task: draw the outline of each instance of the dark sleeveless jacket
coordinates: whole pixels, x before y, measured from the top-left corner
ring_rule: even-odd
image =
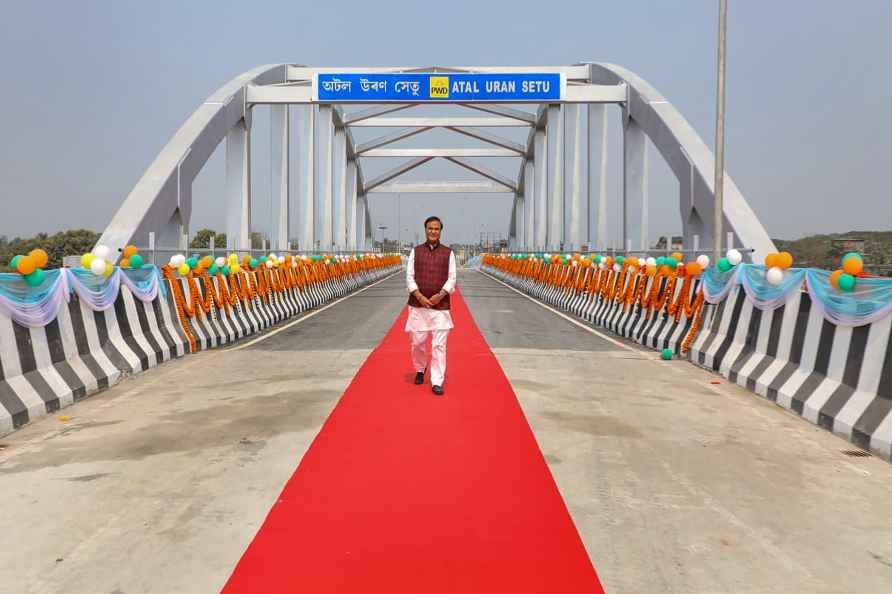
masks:
[[[436,248],[432,249],[425,243],[414,247],[414,275],[415,281],[421,294],[429,298],[439,292],[448,280],[451,249],[440,243]],[[434,308],[440,310],[449,310],[451,305],[448,293]],[[423,307],[421,303],[410,293],[408,304],[414,307]]]

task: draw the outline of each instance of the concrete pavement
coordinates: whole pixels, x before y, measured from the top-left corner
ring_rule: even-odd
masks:
[[[852,446],[740,388],[709,383],[717,378],[682,361],[661,362],[655,352],[618,346],[578,327],[477,272],[462,272],[459,283],[475,318],[512,383],[558,485],[608,593],[887,592],[892,581],[892,515],[887,511],[892,488],[892,466],[878,459],[846,457]],[[55,414],[0,441],[0,592],[137,593],[213,592],[220,588],[347,384],[404,306],[402,278],[394,277],[248,348],[204,352],[165,365],[63,411],[72,420],[62,423]]]

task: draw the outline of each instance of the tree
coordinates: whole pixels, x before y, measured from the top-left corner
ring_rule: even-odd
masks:
[[[197,232],[190,243],[190,248],[203,249],[208,249],[210,246],[210,238],[214,236],[215,249],[224,248],[226,247],[227,237],[225,233],[221,233],[207,228],[203,228]]]
[[[91,251],[101,235],[91,230],[77,229],[57,233],[51,236],[45,233],[41,233],[31,238],[21,238],[17,237],[10,240],[4,237],[0,239],[0,271],[10,272],[9,262],[16,255],[24,255],[37,248],[45,249],[49,257],[47,268],[56,268],[61,267],[63,256],[78,255]]]

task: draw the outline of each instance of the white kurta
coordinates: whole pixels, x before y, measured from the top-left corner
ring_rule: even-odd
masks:
[[[410,332],[424,332],[436,330],[447,330],[453,328],[452,318],[449,310],[439,310],[431,308],[415,307],[410,306],[405,331]],[[448,278],[442,289],[451,295],[455,291],[456,283],[456,263],[454,253],[450,253],[449,269]],[[410,253],[406,271],[407,289],[409,294],[418,289],[415,279],[414,262],[414,248]]]
[[[453,325],[450,311],[430,308],[408,306],[408,315],[405,331],[409,333],[411,346],[410,353],[413,366],[416,372],[423,372],[429,368],[431,384],[435,386],[442,386],[445,379],[446,365],[446,349],[448,334]],[[448,277],[442,289],[452,295],[456,286],[456,266],[454,252],[450,256]],[[415,279],[414,250],[411,251],[407,267],[407,289],[410,294],[418,289]],[[427,342],[430,341],[431,347],[428,353]]]

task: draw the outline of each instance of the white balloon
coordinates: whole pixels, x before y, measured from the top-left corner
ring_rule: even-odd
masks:
[[[218,268],[222,268],[226,263],[226,259],[225,258],[221,256],[222,257],[218,257],[215,259],[215,263]]]
[[[273,268],[274,264],[273,266],[273,261],[268,259],[265,263],[267,268]]]
[[[708,255],[703,254],[698,256],[696,260],[699,265],[704,269],[708,268],[710,263],[710,259]]]
[[[685,265],[684,262],[678,261],[676,264],[676,268],[680,268],[684,266]]]
[[[619,264],[614,264],[613,266],[613,270],[618,273],[619,272],[622,270],[622,266]]]
[[[573,260],[571,262],[571,266],[574,267],[576,267],[578,265],[577,261]]]
[[[565,258],[568,260],[572,258],[572,255],[568,253],[569,254],[565,254]]]
[[[646,265],[649,266],[656,266],[656,259],[653,257],[648,257],[646,260]]]
[[[281,264],[285,262],[285,258],[284,256],[280,256],[278,259],[279,263]]]
[[[105,245],[97,245],[93,252],[96,258],[102,260],[108,260],[111,253],[111,251],[109,247]]]
[[[549,253],[545,253],[544,256],[545,259],[550,259],[551,257],[551,255]]]
[[[730,263],[735,266],[739,264],[742,260],[742,255],[737,249],[732,249],[727,252],[726,256],[729,262]]]
[[[308,261],[308,259],[309,259],[307,255],[302,255],[301,258],[304,261]]]
[[[291,261],[291,266],[292,268],[296,268],[297,266],[297,261],[296,259]]]
[[[170,262],[174,267],[178,267],[184,263],[185,263],[186,259],[185,255],[181,254],[177,254],[172,256]]]
[[[106,262],[103,258],[95,257],[91,263],[90,268],[93,273],[97,275],[103,275],[106,269]]]
[[[276,260],[277,260],[277,257],[275,253],[270,253],[268,257],[271,259]]]
[[[766,273],[766,279],[768,283],[774,286],[778,286],[783,282],[784,278],[784,274],[783,270],[777,267],[771,267]]]

